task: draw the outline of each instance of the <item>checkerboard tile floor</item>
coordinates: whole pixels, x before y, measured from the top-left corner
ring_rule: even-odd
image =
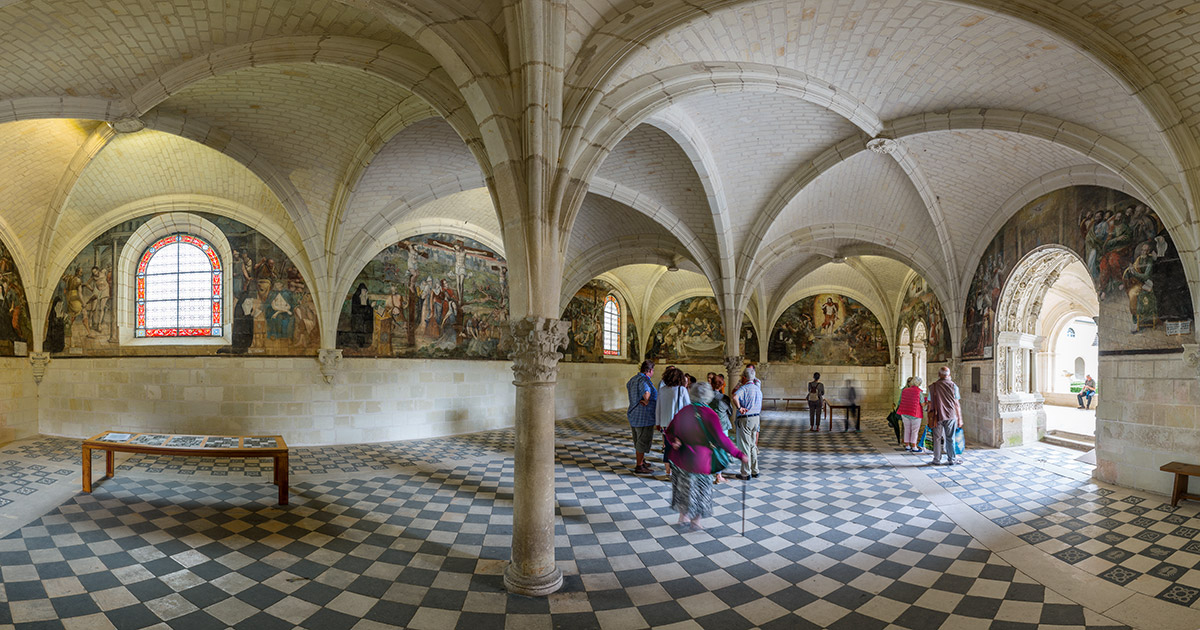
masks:
[[[273,486],[198,467],[187,476],[162,475],[168,464],[155,459],[127,460],[124,473],[96,484],[93,494],[80,494],[0,541],[0,627],[39,628],[373,628],[640,628],[681,624],[709,628],[944,628],[1123,627],[1028,577],[983,547],[907,484],[861,433],[807,433],[785,414],[764,417],[761,479],[716,486],[715,515],[704,532],[689,533],[677,527],[663,480],[631,475],[628,429],[620,413],[585,416],[558,425],[556,556],[567,577],[563,591],[538,600],[504,593],[501,578],[512,532],[512,431],[392,444],[294,450],[292,505],[278,507]],[[45,444],[35,454],[55,452],[78,459],[78,442],[71,449]],[[1047,491],[1064,490],[1046,481]]]

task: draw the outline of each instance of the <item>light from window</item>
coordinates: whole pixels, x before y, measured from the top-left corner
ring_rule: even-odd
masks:
[[[1072,328],[1068,328],[1066,332],[1066,336],[1070,338],[1075,338],[1076,334],[1075,330]]]
[[[136,272],[136,314],[135,337],[220,337],[222,333],[222,270],[219,258],[211,245],[200,238],[187,234],[174,234],[160,239],[150,246],[141,257]]]
[[[620,308],[614,296],[608,295],[605,301],[604,310],[603,335],[603,353],[607,356],[620,356]]]

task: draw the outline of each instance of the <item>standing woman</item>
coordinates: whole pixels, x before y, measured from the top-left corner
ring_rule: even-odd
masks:
[[[901,416],[903,425],[903,442],[907,451],[915,453],[922,453],[923,449],[917,443],[917,432],[922,423],[924,416],[924,408],[927,402],[927,397],[920,387],[924,381],[919,377],[914,376],[907,379],[905,387],[902,389],[897,412]]]
[[[671,446],[668,458],[675,466],[675,473],[671,476],[672,486],[671,507],[680,512],[679,524],[690,523],[690,530],[695,531],[702,529],[700,518],[712,516],[712,473],[714,453],[718,449],[726,451],[734,458],[747,463],[748,459],[721,431],[720,422],[716,414],[708,405],[714,397],[711,385],[701,382],[694,385],[691,392],[693,403],[680,410],[664,432],[664,437]]]
[[[813,379],[808,385],[808,390],[806,398],[809,406],[810,418],[810,432],[814,432],[819,431],[821,417],[821,413],[823,408],[825,391],[824,384],[819,382],[820,376],[819,372],[813,373]]]
[[[667,369],[663,377],[663,383],[659,390],[656,409],[656,424],[660,432],[664,432],[669,427],[676,413],[691,403],[687,389],[682,386],[684,373],[673,366]],[[665,472],[669,477],[671,473],[671,466],[669,457],[670,443],[664,438],[664,450]]]
[[[732,428],[732,404],[730,398],[724,394],[725,376],[717,374],[710,374],[709,383],[714,395],[708,406],[718,415],[722,433],[728,435]],[[721,473],[717,472],[714,479],[714,483],[723,483],[725,479]]]

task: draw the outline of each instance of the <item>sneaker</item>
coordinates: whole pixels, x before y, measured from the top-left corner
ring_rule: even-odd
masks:
[[[752,473],[751,477],[753,478],[757,478],[759,477],[759,473]]]
[[[921,448],[914,448],[916,449],[912,449],[912,453],[917,454],[918,454],[926,452]]]
[[[938,466],[942,465],[940,461],[941,460],[931,460],[930,465],[934,466]]]
[[[906,446],[905,449],[905,451],[909,452],[913,452],[913,449],[910,447]]]

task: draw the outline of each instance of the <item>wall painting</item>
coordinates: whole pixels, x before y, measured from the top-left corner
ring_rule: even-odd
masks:
[[[758,362],[760,359],[760,349],[758,337],[756,330],[750,322],[748,316],[744,315],[739,337],[739,352],[745,362]]]
[[[367,264],[355,280],[343,304],[337,330],[337,347],[347,356],[482,359],[505,359],[507,354],[499,349],[501,331],[508,321],[507,263],[497,252],[472,239],[447,233],[434,233],[405,239],[384,249]]]
[[[818,366],[823,365],[880,366],[888,364],[889,350],[886,336],[878,320],[870,310],[852,298],[836,294],[820,294],[801,299],[786,309],[775,324],[768,342],[768,358],[771,363],[789,363]]]
[[[964,320],[963,356],[967,359],[991,358],[995,332],[995,313],[1005,283],[1016,264],[1028,253],[1043,245],[1058,244],[1070,249],[1081,258],[1098,291],[1101,353],[1173,350],[1194,339],[1191,300],[1180,256],[1161,219],[1145,204],[1119,191],[1095,186],[1076,186],[1055,191],[1034,200],[1015,214],[999,231],[985,251],[968,291]]]
[[[651,330],[646,357],[661,365],[674,364],[720,363],[724,360],[725,343],[721,318],[714,297],[692,297],[675,303],[657,318]]]
[[[923,277],[917,276],[907,286],[899,313],[896,340],[901,338],[899,331],[907,327],[911,335],[919,322],[923,323],[926,331],[925,343],[927,360],[930,364],[948,361],[952,354],[949,327],[939,301]]]
[[[4,244],[0,242],[0,356],[25,356],[29,350],[28,344],[32,339],[32,332],[29,314],[29,309],[23,284],[12,255]]]
[[[230,346],[119,346],[116,316],[117,300],[114,272],[126,243],[135,231],[155,215],[139,217],[122,223],[106,231],[82,249],[67,267],[51,297],[43,350],[59,356],[96,356],[184,354],[255,354],[275,356],[314,355],[320,345],[317,314],[312,295],[296,266],[284,252],[266,237],[238,221],[209,213],[195,212],[220,229],[232,248],[232,261],[222,261],[225,272],[226,299],[232,299],[232,342]]]
[[[616,293],[616,288],[603,280],[593,279],[579,289],[569,302],[562,315],[563,319],[571,322],[567,345],[563,352],[563,361],[572,362],[603,362],[603,328],[605,300],[610,295]],[[626,313],[622,311],[621,315],[626,321],[626,327],[629,332],[636,332]]]

